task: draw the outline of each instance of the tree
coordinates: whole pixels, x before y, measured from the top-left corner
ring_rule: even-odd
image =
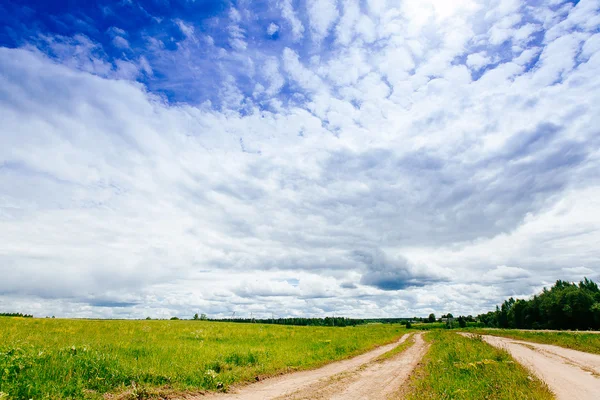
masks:
[[[460,328],[465,328],[467,324],[465,318],[463,316],[459,316],[458,319],[458,323]]]
[[[432,314],[429,314],[428,321],[430,323],[432,323],[436,321],[436,318],[434,313],[430,313]]]
[[[198,320],[199,318],[198,313],[195,313],[193,317],[193,320]]]
[[[406,327],[407,329],[411,329],[412,327],[412,323],[411,325],[410,321],[407,321],[406,323]]]
[[[561,280],[557,280],[551,288],[544,288],[541,293],[528,300],[509,298],[500,307],[496,307],[496,311],[478,316],[479,322],[485,326],[507,328],[544,329],[574,329],[583,330],[600,328],[600,290],[595,282],[586,278],[578,284],[576,284]]]
[[[206,314],[204,313],[202,313],[200,317],[201,320],[206,320],[208,319]]]

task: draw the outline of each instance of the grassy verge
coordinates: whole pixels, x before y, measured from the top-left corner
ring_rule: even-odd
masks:
[[[575,332],[566,332],[526,331],[502,329],[479,329],[475,330],[468,330],[469,332],[481,334],[499,336],[520,340],[524,340],[544,344],[550,344],[572,349],[591,353],[600,354],[600,334],[595,333]]]
[[[406,340],[391,350],[379,356],[373,361],[381,362],[391,358],[403,352],[408,348],[412,346],[415,342],[414,335],[411,334]]]
[[[459,335],[454,332],[442,331],[432,331],[426,335],[426,340],[431,342],[430,350],[425,356],[421,365],[412,376],[409,389],[406,398],[412,400],[434,399],[495,400],[536,400],[553,399],[554,397],[544,384],[530,375],[526,369],[514,362],[506,351],[494,348],[482,341],[480,337],[468,338]]]
[[[253,381],[257,376],[262,377],[296,370],[312,368],[366,351],[376,346],[396,340],[407,331],[402,326],[383,324],[341,328],[285,326],[252,324],[217,323],[201,321],[103,321],[5,318],[0,325],[0,399],[101,399],[105,393],[119,394],[128,391],[133,398],[144,398],[153,393],[180,391],[223,390],[233,383]]]

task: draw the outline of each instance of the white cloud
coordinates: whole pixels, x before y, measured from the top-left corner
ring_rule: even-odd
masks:
[[[180,19],[177,19],[174,21],[180,30],[185,36],[185,37],[190,39],[194,38],[195,31],[193,26],[190,24],[185,23],[185,22]]]
[[[115,36],[112,41],[113,45],[118,48],[126,49],[130,47],[129,44],[129,42],[124,38],[120,36]]]
[[[485,52],[481,52],[479,53],[472,53],[467,56],[466,64],[471,68],[475,70],[479,70],[492,62],[491,58],[487,56]]]
[[[516,267],[511,267],[502,265],[490,270],[483,275],[483,279],[494,282],[503,282],[526,278],[530,277],[531,273],[526,270],[522,268]]]
[[[209,37],[187,21],[175,22],[185,38],[174,44],[163,38],[146,38],[146,53],[136,53],[134,39],[122,59],[108,57],[101,45],[84,36],[40,36],[25,49],[0,49],[0,114],[3,124],[0,146],[0,308],[9,303],[37,313],[78,316],[188,316],[199,310],[212,314],[297,315],[402,316],[485,311],[508,296],[526,296],[559,278],[575,279],[598,270],[600,142],[598,138],[600,47],[589,21],[598,17],[587,2],[552,8],[505,0],[487,4],[468,2],[351,2],[315,1],[294,11],[291,1],[279,1],[283,21],[272,14],[258,16],[241,6],[210,21]],[[265,37],[265,20],[279,26],[277,40]],[[108,33],[113,37],[134,38],[115,28]],[[301,42],[306,19],[312,36]],[[133,81],[142,77],[147,86]]]
[[[300,62],[298,54],[288,48],[284,49],[282,58],[284,66],[289,75],[289,77],[299,85],[302,89],[313,92],[316,92],[323,89],[324,87],[322,82],[318,75],[308,69]]]
[[[280,72],[279,67],[279,61],[273,57],[266,60],[263,70],[262,69],[263,73],[266,77],[270,84],[266,91],[268,95],[272,96],[278,93],[284,85],[285,81]]]
[[[278,25],[274,23],[270,23],[267,29],[267,33],[269,36],[273,36],[274,35],[279,31],[279,27]]]
[[[282,17],[291,25],[292,36],[294,40],[300,40],[303,36],[304,30],[304,26],[298,18],[293,8],[292,4],[292,0],[282,0],[278,3],[281,9]]]
[[[353,40],[355,28],[361,15],[360,10],[360,6],[358,0],[351,0],[342,2],[343,12],[339,22],[336,27],[336,37],[338,42],[343,45],[348,45]]]
[[[317,42],[319,42],[329,35],[329,31],[339,16],[339,12],[337,8],[336,0],[307,0],[307,9],[312,37]]]

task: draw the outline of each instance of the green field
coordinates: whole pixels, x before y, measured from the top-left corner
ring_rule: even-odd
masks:
[[[257,378],[302,369],[313,368],[331,361],[348,357],[396,339],[407,331],[400,325],[378,324],[339,328],[224,323],[200,321],[131,321],[0,318],[0,399],[100,399],[104,393],[118,394],[133,391],[133,398],[144,398],[149,393],[161,393],[210,390],[223,390],[233,383],[253,381]]]
[[[538,343],[556,345],[567,348],[591,353],[600,354],[600,334],[596,333],[587,333],[583,331],[576,332],[572,331],[555,332],[541,331],[529,331],[509,329],[474,329],[467,332],[489,335],[500,336],[520,340],[525,340]]]
[[[478,400],[484,399],[493,400],[541,400],[554,398],[545,385],[533,377],[521,366],[513,361],[507,352],[493,347],[482,341],[481,337],[467,338],[450,331],[433,331],[426,334],[426,338],[431,344],[430,350],[425,356],[420,367],[415,372],[412,377],[406,398],[410,400],[440,400],[445,399]]]

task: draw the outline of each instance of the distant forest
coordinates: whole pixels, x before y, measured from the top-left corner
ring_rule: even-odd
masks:
[[[418,323],[414,327],[420,329],[479,327],[531,329],[584,330],[600,330],[600,290],[598,284],[587,278],[577,284],[559,280],[549,289],[545,288],[541,293],[528,300],[511,298],[507,300],[493,311],[473,317],[471,315],[454,318],[452,314],[443,315],[439,320],[432,314],[428,317],[368,319],[355,319],[340,317],[312,318],[283,318],[261,319],[236,318],[213,320],[211,321],[292,325],[319,326],[353,326],[371,323],[398,323],[407,324]]]
[[[543,292],[528,300],[510,298],[494,311],[479,315],[476,319],[483,325],[489,327],[530,329],[585,330],[600,329],[600,289],[596,283],[586,278],[578,284],[559,280],[549,289],[544,288]]]
[[[334,326],[339,327],[363,325],[369,323],[404,323],[411,318],[397,318],[375,319],[356,319],[341,317],[326,317],[324,318],[279,318],[263,319],[233,318],[212,320],[210,321],[223,322],[254,323],[285,325],[308,326]]]
[[[27,318],[31,318],[34,316],[32,315],[25,314],[19,313],[0,313],[0,317],[18,317]]]
[[[483,327],[529,329],[584,330],[600,330],[600,289],[597,283],[586,278],[577,284],[561,280],[557,281],[550,289],[544,288],[542,292],[534,296],[530,300],[509,298],[493,311],[473,317],[471,315],[455,318],[450,314],[444,315],[439,319],[432,313],[429,317],[357,319],[341,317],[309,318],[277,318],[265,319],[243,318],[209,319],[203,313],[200,318],[197,313],[193,319],[208,320],[218,322],[254,323],[286,325],[343,327],[362,325],[372,323],[401,323],[410,327],[415,323],[414,327],[419,329]],[[19,317],[32,318],[32,315],[17,313],[0,313],[0,317]]]

